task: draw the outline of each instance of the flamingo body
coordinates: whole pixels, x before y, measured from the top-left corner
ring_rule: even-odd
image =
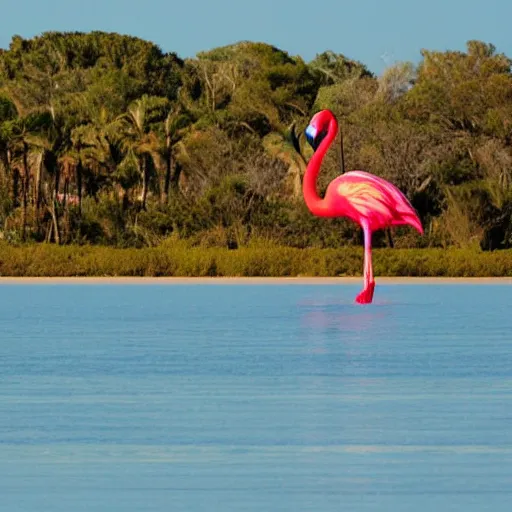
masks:
[[[406,197],[396,186],[379,177],[364,171],[350,171],[334,179],[328,186],[325,197],[328,206],[327,210],[330,216],[339,217],[346,216],[361,226],[365,221],[372,232],[391,226],[409,224],[416,228],[422,234],[423,228],[413,208]]]
[[[328,109],[315,114],[306,131],[308,139],[315,151],[304,176],[303,191],[306,204],[313,214],[322,217],[346,217],[359,224],[363,228],[365,249],[364,274],[364,288],[355,301],[359,303],[372,303],[375,285],[371,257],[371,241],[373,232],[390,226],[403,225],[410,225],[423,235],[423,227],[414,209],[406,197],[395,185],[373,174],[360,170],[348,172],[334,179],[327,188],[324,198],[320,198],[316,191],[316,182],[324,155],[336,135],[338,128],[336,118]]]

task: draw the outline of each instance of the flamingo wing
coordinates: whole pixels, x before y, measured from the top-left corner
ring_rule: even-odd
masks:
[[[395,185],[379,177],[363,171],[352,171],[342,175],[334,181],[336,194],[343,197],[349,209],[348,215],[359,222],[364,218],[374,230],[383,228],[390,225],[409,224],[423,234],[423,229],[415,211],[406,197]]]

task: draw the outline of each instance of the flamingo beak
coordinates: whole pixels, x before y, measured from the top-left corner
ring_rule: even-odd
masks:
[[[305,131],[306,138],[308,143],[309,143],[315,152],[318,147],[318,143],[316,141],[317,132],[316,128],[309,124]]]

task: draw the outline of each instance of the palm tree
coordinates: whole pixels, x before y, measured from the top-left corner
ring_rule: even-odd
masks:
[[[127,167],[135,165],[141,179],[142,184],[140,198],[141,208],[146,209],[147,198],[151,183],[152,171],[156,166],[154,161],[161,150],[161,142],[154,127],[154,122],[161,118],[163,109],[167,106],[168,102],[165,98],[144,95],[131,104],[126,113],[119,118],[119,142],[125,153],[125,158],[121,165]]]
[[[40,189],[41,177],[45,152],[50,152],[52,149],[49,137],[45,132],[51,122],[46,113],[34,113],[19,117],[3,124],[3,136],[7,135],[7,150],[10,156],[8,162],[13,174],[13,190],[17,190],[17,179],[21,178],[22,229],[22,240],[26,239],[27,219],[31,186],[34,193],[34,198],[33,202],[36,206],[36,217],[37,215],[37,208],[40,202]],[[32,178],[36,182],[32,186]]]
[[[167,204],[170,188],[175,192],[178,190],[181,167],[178,162],[173,163],[174,151],[176,146],[190,130],[192,125],[192,118],[182,104],[178,104],[168,109],[167,114],[163,122],[163,128],[161,149],[160,153],[165,163],[165,172],[163,182],[161,185],[161,200],[162,204]]]
[[[110,185],[114,183],[117,169],[123,157],[118,148],[119,140],[119,121],[108,108],[104,107],[87,124],[79,125],[72,129],[67,148],[63,155],[75,171],[78,194],[80,206],[82,201],[83,187],[88,194],[94,195],[102,185]]]

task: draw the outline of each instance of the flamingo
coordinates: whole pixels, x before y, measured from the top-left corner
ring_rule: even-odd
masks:
[[[328,185],[324,199],[319,196],[316,189],[316,183],[324,156],[337,135],[338,123],[334,114],[329,110],[321,110],[314,115],[305,131],[307,141],[315,151],[308,164],[303,181],[303,192],[305,203],[312,214],[322,217],[347,217],[361,226],[364,236],[364,287],[354,300],[360,304],[372,304],[375,285],[372,262],[372,232],[394,225],[410,225],[423,235],[423,228],[416,212],[404,194],[393,184],[377,176],[365,171],[357,170],[347,172],[337,177]]]

